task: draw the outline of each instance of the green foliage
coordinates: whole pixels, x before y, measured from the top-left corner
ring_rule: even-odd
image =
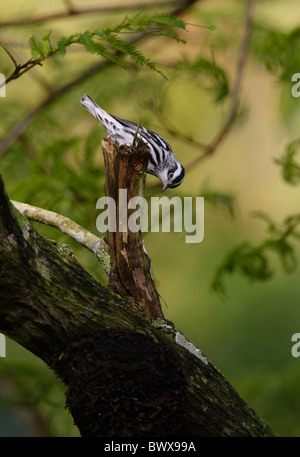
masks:
[[[215,208],[219,210],[228,212],[228,214],[233,218],[235,213],[234,208],[234,204],[235,198],[233,195],[223,192],[216,190],[204,188],[199,194],[205,198],[205,203],[207,203],[211,205]]]
[[[228,253],[217,270],[212,283],[213,290],[225,295],[225,279],[228,274],[239,272],[246,277],[253,281],[265,281],[271,278],[274,273],[270,265],[269,253],[275,253],[278,257],[284,270],[288,273],[294,271],[297,265],[297,261],[294,248],[291,243],[291,239],[300,240],[300,233],[297,232],[300,222],[300,214],[289,216],[284,220],[282,225],[277,225],[267,214],[258,211],[254,216],[266,222],[267,226],[268,237],[257,245],[253,245],[249,242],[245,242],[237,246]]]
[[[212,284],[213,290],[221,294],[225,294],[225,276],[239,270],[242,274],[251,279],[262,280],[268,279],[272,274],[269,268],[269,264],[265,256],[264,250],[260,246],[256,247],[252,246],[247,242],[246,242],[238,246],[228,253],[222,263],[218,268]]]
[[[196,59],[190,60],[185,58],[173,66],[175,70],[189,76],[193,79],[200,79],[203,83],[205,89],[213,93],[216,102],[223,101],[229,94],[229,81],[225,69],[218,65],[217,64],[213,56],[209,59],[199,55]]]
[[[251,280],[262,281],[270,279],[274,273],[271,267],[270,255],[271,251],[277,255],[285,272],[291,272],[295,270],[297,262],[294,248],[289,241],[293,238],[298,240],[299,236],[296,230],[299,225],[300,215],[291,215],[284,220],[282,226],[278,226],[267,214],[257,213],[256,216],[265,221],[270,236],[258,245],[253,245],[249,242],[242,243],[229,252],[222,263],[218,268],[212,284],[213,289],[224,294],[225,290],[225,277],[238,271]],[[299,71],[300,65],[300,26],[286,32],[272,29],[264,25],[256,24],[253,31],[251,44],[253,53],[265,66],[270,73],[278,74],[281,82],[290,82],[293,74]],[[282,176],[286,182],[292,185],[297,185],[300,181],[300,165],[296,159],[299,150],[300,140],[296,139],[288,144],[281,158],[274,160],[281,168]]]
[[[125,17],[121,24],[115,26],[109,27],[105,29],[105,33],[118,33],[122,32],[131,33],[150,33],[155,35],[168,36],[176,40],[177,42],[186,43],[186,41],[177,34],[175,30],[177,29],[186,30],[186,23],[181,19],[175,16],[171,15],[163,15],[165,14],[149,16],[138,14],[132,18]]]
[[[155,64],[151,60],[147,58],[139,51],[132,45],[126,42],[119,37],[114,33],[107,33],[107,29],[104,33],[95,33],[95,36],[99,38],[104,41],[114,49],[123,55],[129,56],[131,60],[135,63],[140,66],[145,66],[152,70],[157,72],[164,76],[164,75],[161,71],[157,69]],[[121,60],[120,57],[121,63],[118,64],[122,66],[126,69],[130,68],[130,65]]]
[[[238,381],[239,393],[256,412],[267,421],[272,424],[273,429],[281,436],[292,436],[299,437],[300,380],[298,361],[290,360],[287,364],[274,368],[266,366],[246,372]]]
[[[286,182],[292,185],[299,184],[300,180],[300,165],[296,162],[295,157],[299,151],[300,143],[300,138],[291,142],[287,147],[283,155],[280,159],[276,159],[275,162],[280,165],[283,177]]]
[[[73,34],[67,37],[63,37],[59,39],[56,46],[57,46],[59,54],[64,56],[66,53],[66,48],[73,43],[76,42],[77,34]]]
[[[132,67],[125,59],[127,57],[135,64],[139,66],[145,66],[165,77],[164,73],[156,67],[155,63],[138,51],[135,46],[120,38],[119,33],[140,33],[157,35],[169,37],[181,43],[187,42],[177,34],[176,29],[186,30],[186,25],[183,20],[171,15],[158,15],[149,17],[147,16],[137,15],[131,19],[127,17],[120,24],[92,32],[87,31],[60,38],[54,46],[50,42],[50,31],[42,40],[32,36],[29,41],[32,57],[36,61],[41,61],[53,54],[58,52],[61,55],[65,55],[67,47],[75,43],[84,46],[87,51],[97,55],[110,62],[120,66],[126,70]]]
[[[79,436],[79,431],[73,424],[73,420],[69,412],[65,408],[65,388],[61,382],[55,378],[52,371],[44,364],[24,361],[15,361],[7,359],[1,359],[0,401],[2,404],[10,404],[24,411],[29,410],[35,415],[36,422],[43,424],[44,428],[43,432],[47,436],[55,436],[59,437],[72,436]]]
[[[68,138],[62,137],[54,138],[41,147],[39,152],[22,161],[24,166],[20,169],[18,157],[24,157],[25,152],[21,145],[16,146],[11,152],[12,161],[4,162],[2,166],[4,173],[11,173],[15,176],[19,175],[18,179],[10,186],[16,200],[31,202],[31,204],[71,216],[78,223],[95,231],[95,201],[103,194],[104,182],[104,170],[98,159],[101,151],[99,129],[91,131],[84,139],[76,136]]]
[[[122,55],[118,54],[119,49],[115,46],[115,47],[111,46],[112,50],[105,44],[101,42],[102,40],[97,40],[99,36],[99,33],[94,34],[90,32],[86,32],[82,34],[79,34],[76,40],[77,44],[82,44],[86,49],[89,52],[93,54],[96,53],[104,59],[110,62],[118,65],[125,69],[129,69],[130,65],[124,61]],[[127,43],[123,42],[124,44],[122,52],[124,53],[126,48],[126,44]],[[111,45],[112,40],[104,40],[102,41],[106,41]]]
[[[37,38],[33,36],[29,39],[29,43],[33,60],[42,60],[48,56],[52,54],[53,51],[50,39],[51,30],[46,36],[44,36],[42,40]]]
[[[269,72],[279,74],[280,79],[281,81],[290,82],[292,75],[300,70],[300,27],[297,27],[290,31],[284,32],[272,29],[264,25],[257,24],[254,29],[252,39],[252,49],[255,55],[266,67]]]

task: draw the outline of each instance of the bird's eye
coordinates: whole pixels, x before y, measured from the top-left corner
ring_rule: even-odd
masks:
[[[171,172],[168,174],[168,178],[171,179],[173,178],[174,174],[175,173]]]

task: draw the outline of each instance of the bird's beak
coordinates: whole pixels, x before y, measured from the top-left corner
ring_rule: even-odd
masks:
[[[168,184],[165,184],[162,189],[161,192],[161,193],[165,191],[168,187]]]

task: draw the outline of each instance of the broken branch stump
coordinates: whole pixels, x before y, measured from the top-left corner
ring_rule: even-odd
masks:
[[[145,250],[141,230],[134,232],[129,229],[128,222],[133,210],[128,208],[128,201],[134,197],[143,196],[149,155],[149,150],[146,144],[141,140],[137,140],[135,145],[131,147],[125,146],[120,146],[108,136],[101,142],[104,156],[106,181],[105,188],[106,197],[111,197],[115,201],[116,217],[115,231],[107,231],[107,243],[109,247],[110,263],[109,286],[122,297],[126,297],[133,307],[145,313],[150,320],[159,318],[164,319],[160,301],[151,273],[151,262]],[[126,212],[125,223],[119,215]],[[119,190],[127,190],[123,194],[121,199]],[[128,195],[124,202],[124,194]]]

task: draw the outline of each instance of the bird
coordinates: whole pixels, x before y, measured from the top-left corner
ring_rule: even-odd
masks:
[[[89,96],[85,94],[80,101],[84,108],[102,123],[106,130],[113,140],[118,141],[119,145],[123,145],[132,146],[135,138],[140,138],[146,143],[149,148],[150,152],[147,170],[148,173],[153,175],[160,179],[163,185],[162,192],[169,188],[174,188],[178,186],[183,182],[185,175],[185,170],[181,163],[177,160],[171,147],[160,135],[139,125],[127,120],[125,120],[114,115],[109,114],[95,103]]]

